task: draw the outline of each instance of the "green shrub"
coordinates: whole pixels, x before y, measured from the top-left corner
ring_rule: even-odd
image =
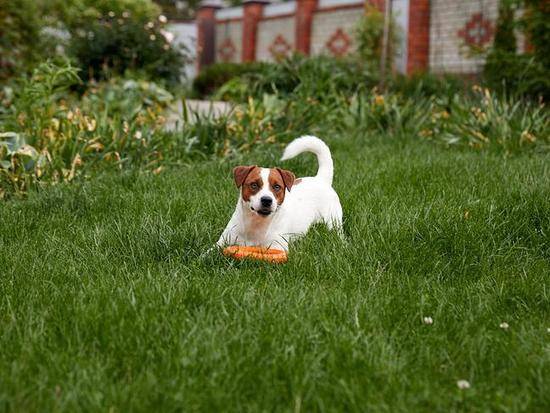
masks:
[[[170,94],[153,83],[119,80],[114,80],[91,87],[81,99],[69,93],[70,87],[79,82],[76,69],[70,66],[60,67],[47,63],[39,66],[30,79],[22,81],[8,113],[3,116],[0,122],[0,198],[15,195],[23,195],[31,188],[72,180],[78,176],[90,173],[97,169],[136,167],[158,172],[165,153],[170,155],[175,144],[165,134],[161,133],[165,120],[162,115],[172,98]]]
[[[401,94],[407,97],[451,97],[459,93],[464,93],[466,90],[465,80],[456,76],[448,74],[444,75],[439,75],[426,72],[422,72],[411,75],[404,75],[398,74],[389,80],[389,91]]]
[[[308,57],[297,54],[276,63],[217,63],[206,68],[198,75],[193,84],[193,88],[197,96],[213,95],[228,100],[244,101],[249,95],[261,99],[264,94],[271,94],[275,93],[285,95],[297,93],[308,97],[322,100],[326,96],[331,96],[335,93],[352,93],[358,89],[368,89],[376,85],[376,80],[362,64],[354,59],[336,59],[326,56],[318,56]]]
[[[90,21],[74,32],[70,47],[70,54],[75,57],[85,79],[104,79],[114,75],[120,75],[129,70],[141,72],[153,79],[162,79],[175,84],[180,80],[182,68],[187,61],[185,54],[171,43],[171,35],[163,29],[163,24],[157,21],[143,21],[127,17],[123,14],[118,16],[112,13],[108,17]]]
[[[65,51],[65,55],[75,59],[83,70],[81,74],[85,80],[91,77],[100,79],[112,74],[120,74],[128,70],[140,71],[149,77],[174,82],[179,80],[183,64],[187,62],[185,50],[177,49],[167,40],[171,35],[165,31],[161,22],[156,21],[161,9],[151,0],[0,0],[0,82],[5,81],[14,75],[29,74],[38,63],[47,59],[52,59]]]
[[[533,47],[533,52],[535,59],[546,71],[550,71],[550,3],[546,0],[524,0],[527,11],[524,13],[523,26]]]
[[[141,21],[150,21],[155,19],[160,13],[160,8],[151,0],[35,0],[40,9],[40,15],[48,16],[54,20],[61,22],[68,30],[73,31],[79,28],[84,24],[106,17],[111,13],[117,16],[124,14],[133,19]]]
[[[6,0],[0,0],[0,83],[13,76],[27,71],[29,66],[31,66],[39,60],[44,44],[40,31],[42,26],[38,7],[33,0],[22,0],[18,1]]]
[[[307,57],[297,54],[278,63],[264,66],[262,71],[250,74],[251,86],[256,96],[260,96],[264,93],[297,94],[320,100],[336,93],[344,93],[349,94],[359,90],[370,89],[375,83],[373,76],[360,63],[353,59],[336,59],[326,56]]]
[[[250,73],[257,72],[261,72],[264,65],[263,63],[216,63],[202,69],[200,73],[195,78],[192,86],[195,96],[200,97],[204,97],[213,93],[223,85],[230,80],[244,75]]]
[[[355,28],[355,39],[357,43],[357,54],[361,61],[365,63],[371,72],[378,73],[382,55],[382,48],[384,28],[384,14],[376,7],[372,5],[367,5],[364,15],[360,18]],[[390,24],[387,59],[386,64],[386,68],[392,68],[393,58],[396,49],[400,34],[399,35],[395,21],[391,20]]]
[[[527,150],[550,152],[550,114],[542,104],[536,104],[500,97],[486,89],[474,85],[472,95],[456,94],[450,99],[409,97],[394,94],[380,95],[375,93],[366,97],[359,95],[354,98],[346,116],[347,127],[373,129],[382,133],[393,133],[406,138],[418,138],[447,146],[469,147],[476,149],[493,149],[510,153]]]
[[[502,93],[537,99],[541,98],[545,101],[550,100],[550,78],[548,74],[550,67],[550,49],[548,45],[550,41],[550,7],[547,3],[536,0],[507,0],[500,3],[494,43],[487,57],[483,73],[485,83],[491,88]],[[534,51],[517,55],[515,32],[516,28],[522,28],[534,46]],[[521,4],[527,8],[521,21],[516,21],[514,14]]]

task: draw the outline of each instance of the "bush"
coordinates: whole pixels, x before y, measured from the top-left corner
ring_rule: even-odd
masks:
[[[550,137],[548,133],[550,126],[550,115],[542,104],[526,103],[519,100],[506,99],[478,86],[474,86],[472,96],[455,95],[450,99],[406,97],[392,94],[384,95],[375,94],[365,97],[359,95],[354,98],[347,114],[348,128],[361,128],[373,129],[382,133],[392,132],[407,138],[418,138],[447,146],[469,147],[476,149],[493,149],[507,153],[512,153],[522,150],[531,150],[548,152],[550,148]]]
[[[323,101],[325,97],[332,97],[336,94],[350,94],[360,90],[370,89],[376,84],[376,80],[362,64],[354,59],[336,59],[326,56],[307,57],[300,55],[295,55],[275,64],[271,63],[239,64],[217,64],[209,67],[197,77],[194,86],[197,91],[208,90],[209,95],[215,92],[215,97],[238,101],[245,101],[250,95],[260,100],[264,94],[297,95],[307,98]]]
[[[367,5],[365,12],[355,27],[355,37],[357,44],[357,54],[361,61],[365,63],[371,72],[376,73],[379,71],[382,54],[382,48],[384,28],[384,14],[376,7],[372,5]],[[391,70],[393,62],[393,58],[399,39],[399,35],[395,21],[391,20],[390,25],[388,44],[388,49],[386,67]]]
[[[494,43],[487,57],[483,75],[487,85],[498,92],[537,99],[541,98],[545,101],[550,100],[550,79],[548,75],[550,68],[550,49],[548,45],[550,41],[550,26],[548,22],[550,17],[550,7],[543,2],[536,0],[527,0],[523,2],[516,0],[507,0],[500,3]],[[534,46],[534,51],[517,55],[515,29],[521,26]],[[519,22],[515,21],[515,9],[522,3],[528,8],[524,18]]]
[[[0,198],[25,194],[30,188],[74,180],[79,175],[88,174],[97,169],[122,168],[132,166],[158,172],[165,152],[171,154],[177,144],[161,132],[165,120],[162,115],[172,98],[170,94],[155,84],[143,81],[114,80],[91,87],[81,99],[69,93],[70,87],[79,82],[76,69],[70,66],[60,67],[48,63],[41,65],[35,70],[31,79],[22,81],[7,114],[0,120]]]
[[[56,21],[60,21],[68,30],[73,31],[92,21],[107,17],[112,13],[117,16],[124,14],[133,19],[140,21],[150,21],[155,19],[160,13],[160,8],[151,0],[36,0],[40,8],[40,15],[49,16]]]
[[[524,0],[527,9],[522,22],[534,50],[533,52],[535,59],[546,71],[550,71],[550,3],[546,0]]]
[[[193,82],[193,92],[196,97],[204,97],[212,94],[224,84],[230,80],[244,75],[249,73],[260,72],[264,64],[262,63],[215,63],[201,70],[201,71],[196,77]]]
[[[114,75],[120,75],[128,71],[139,71],[154,79],[162,79],[172,83],[179,82],[182,72],[183,65],[188,62],[186,57],[182,50],[176,49],[171,43],[171,34],[165,31],[161,22],[145,21],[130,18],[127,14],[116,15],[112,12],[108,17],[90,21],[74,32],[70,47],[70,54],[75,57],[82,70],[85,79],[104,79]]]
[[[150,0],[0,0],[0,81],[5,81],[15,75],[30,74],[39,62],[61,55],[74,59],[83,70],[81,74],[86,81],[90,78],[102,79],[114,74],[121,74],[128,70],[139,71],[154,79],[163,79],[173,83],[179,81],[183,66],[187,61],[185,50],[177,49],[170,42],[172,35],[164,30],[164,23],[158,20],[160,9]]]
[[[40,34],[40,29],[42,25],[38,8],[33,0],[21,0],[16,2],[9,0],[0,0],[0,82],[22,72],[26,72],[29,67],[39,60],[43,46],[43,40]]]
[[[326,96],[330,96],[336,93],[342,93],[349,94],[359,90],[369,89],[377,82],[369,71],[355,59],[336,59],[326,56],[305,57],[301,55],[295,55],[278,63],[264,66],[262,71],[249,76],[254,94],[259,97],[264,93],[297,94],[308,97],[321,100]]]
[[[452,97],[459,93],[464,93],[466,90],[465,80],[456,76],[447,74],[445,75],[439,75],[426,72],[422,72],[411,75],[396,75],[388,81],[389,91],[401,94],[406,97]]]

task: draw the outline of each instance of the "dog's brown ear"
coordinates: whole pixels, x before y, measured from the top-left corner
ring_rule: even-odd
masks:
[[[248,175],[256,166],[257,165],[252,165],[250,166],[238,166],[233,169],[233,173],[235,182],[237,187],[240,188],[246,179]]]
[[[284,183],[285,187],[290,191],[294,183],[295,179],[295,175],[290,171],[279,168],[276,168],[279,173],[280,173]]]

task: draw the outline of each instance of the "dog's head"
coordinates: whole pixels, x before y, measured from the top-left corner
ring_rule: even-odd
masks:
[[[235,183],[241,190],[241,201],[245,206],[255,213],[261,216],[266,217],[274,213],[277,209],[284,202],[286,190],[290,191],[296,178],[292,172],[278,168],[262,168],[254,165],[252,166],[238,166],[233,169]]]

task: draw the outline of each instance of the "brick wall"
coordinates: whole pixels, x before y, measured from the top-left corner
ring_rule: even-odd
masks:
[[[256,60],[263,61],[275,61],[283,57],[290,55],[295,48],[294,36],[295,28],[295,20],[293,16],[287,17],[280,17],[263,20],[259,23],[257,37]]]
[[[391,1],[395,19],[401,28],[401,42],[396,60],[397,69],[410,74],[417,71],[428,70],[438,73],[446,72],[468,74],[479,73],[485,60],[471,51],[476,48],[487,48],[492,42],[498,10],[498,0],[298,0],[271,4],[266,0],[245,0],[243,7],[221,8],[218,0],[208,0],[198,13],[198,40],[199,68],[214,61],[231,61],[256,60],[273,61],[296,50],[306,54],[325,54],[340,56],[353,52],[355,48],[353,30],[363,13],[365,1],[368,1],[383,10],[387,1]],[[518,47],[522,49],[524,40],[519,36]]]
[[[358,21],[363,14],[364,4],[360,3],[353,7],[342,9],[330,9],[332,8],[321,9],[314,13],[311,38],[311,54],[326,54],[336,56],[342,56],[350,53],[355,50],[354,34],[353,33]]]
[[[242,21],[230,21],[218,22],[216,25],[216,62],[241,62],[242,48]]]
[[[448,0],[431,0],[430,44],[429,63],[430,70],[437,73],[443,72],[469,74],[478,73],[482,68],[484,59],[475,55],[467,45],[486,47],[492,43],[494,27],[498,12],[498,0],[464,0],[460,1]]]

